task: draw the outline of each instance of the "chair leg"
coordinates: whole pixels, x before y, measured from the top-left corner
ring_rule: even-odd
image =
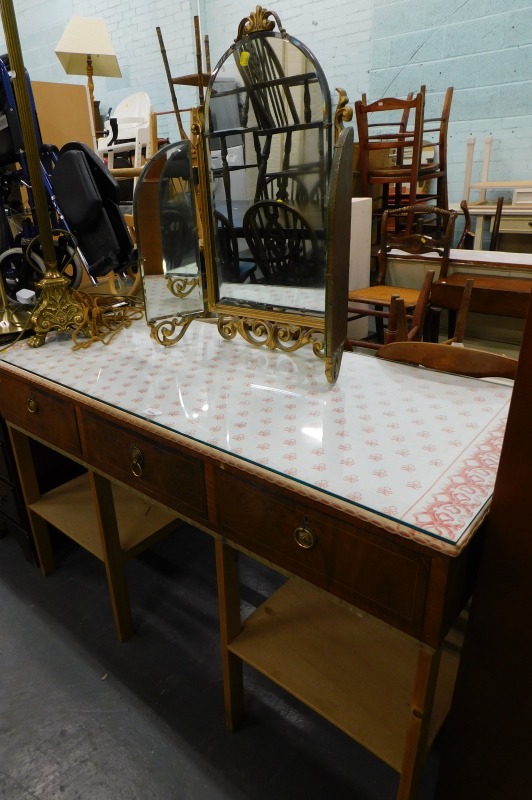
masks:
[[[384,321],[382,317],[375,317],[375,322],[377,341],[380,344],[384,344]],[[383,306],[378,306],[376,305],[374,310],[383,311]]]
[[[441,316],[441,309],[436,307],[428,306],[424,325],[423,340],[429,342],[438,343],[439,339],[439,332]]]
[[[452,339],[454,336],[456,327],[457,317],[457,311],[453,309],[449,309],[448,314],[448,339]]]

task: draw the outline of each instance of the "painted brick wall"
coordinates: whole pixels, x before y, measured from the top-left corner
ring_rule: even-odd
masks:
[[[477,137],[477,156],[474,177],[478,177],[484,136],[493,134],[491,179],[532,178],[532,0],[442,0],[437,4],[420,4],[418,0],[309,0],[304,3],[280,0],[272,4],[289,33],[302,40],[315,54],[324,69],[334,99],[336,85],[346,89],[352,103],[365,91],[372,100],[387,95],[403,95],[424,83],[427,87],[427,114],[440,111],[446,86],[455,86],[450,132],[450,198],[459,201],[462,189],[467,136]],[[104,17],[120,62],[123,79],[95,79],[95,93],[104,111],[134,91],[147,91],[156,110],[170,110],[171,103],[155,31],[157,24],[162,28],[173,76],[195,71],[192,17],[200,11],[203,33],[209,33],[213,66],[235,37],[238,23],[255,5],[247,0],[156,0],[148,5],[137,0],[45,0],[14,0],[26,64],[33,80],[84,82],[82,78],[66,76],[53,51],[71,15]],[[175,139],[178,133],[172,116],[158,118],[160,134]],[[176,87],[181,107],[192,105],[197,97],[195,89]]]
[[[336,104],[336,87],[344,88],[352,102],[360,97],[360,93],[369,91],[370,43],[373,10],[371,0],[352,0],[345,2],[338,0],[308,0],[302,3],[291,0],[277,0],[265,7],[275,10],[287,32],[302,41],[314,54],[320,63],[327,78],[333,99],[333,108]],[[246,0],[202,0],[202,17],[209,39],[213,66],[235,38],[240,20],[248,16],[255,4]]]
[[[25,63],[32,80],[60,82],[87,83],[82,77],[67,76],[56,56],[54,50],[71,16],[90,16],[104,18],[117,55],[122,74],[122,79],[95,78],[95,98],[100,100],[100,109],[105,112],[130,94],[139,91],[147,91],[155,111],[170,110],[172,106],[156,33],[156,25],[161,27],[173,76],[195,72],[193,16],[197,8],[195,0],[157,0],[148,4],[139,0],[79,0],[15,0],[15,8]],[[177,127],[173,116],[163,116],[158,119],[159,135],[177,140]],[[179,104],[184,108],[197,104],[197,91],[187,87],[178,87]],[[5,41],[0,46],[5,52]],[[188,120],[188,115],[184,115],[184,122]]]
[[[529,0],[442,0],[437,4],[421,4],[416,0],[374,0],[373,24],[371,47],[370,97],[401,96],[423,84],[427,86],[426,117],[440,114],[445,88],[455,86],[449,133],[449,189],[451,201],[460,201],[463,183],[467,137],[476,136],[474,179],[479,180],[485,136],[492,134],[494,138],[491,156],[489,178],[493,180],[532,179],[532,5]]]

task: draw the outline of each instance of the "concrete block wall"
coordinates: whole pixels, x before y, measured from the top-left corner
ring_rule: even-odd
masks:
[[[352,103],[359,98],[361,93],[369,91],[370,53],[373,8],[371,0],[351,0],[347,3],[340,0],[308,0],[302,3],[291,0],[277,0],[273,3],[265,3],[265,7],[276,11],[286,31],[301,41],[311,50],[322,66],[330,88],[334,109],[337,100],[336,87],[345,89]],[[212,63],[213,67],[236,37],[239,22],[253,10],[255,4],[245,0],[202,0],[202,15],[205,31],[209,36]]]
[[[403,96],[423,84],[427,86],[426,117],[440,114],[446,87],[455,86],[449,133],[449,193],[451,201],[460,201],[462,192],[467,138],[473,135],[476,139],[473,179],[480,180],[484,140],[487,135],[493,135],[489,180],[532,179],[532,4],[526,0],[442,0],[437,4],[420,5],[417,0],[374,0],[369,97],[375,99],[385,96]],[[487,194],[494,198],[498,191]]]
[[[303,41],[319,59],[329,83],[334,106],[337,86],[346,89],[352,103],[365,91],[371,100],[388,95],[400,96],[427,84],[427,115],[436,115],[440,111],[446,86],[455,86],[450,129],[450,200],[461,198],[467,137],[478,138],[474,178],[479,178],[484,136],[494,135],[490,179],[532,179],[532,0],[441,0],[437,5],[421,4],[416,0],[308,0],[304,3],[277,0],[272,5],[288,32]],[[149,4],[134,0],[126,4],[119,0],[14,0],[26,65],[33,80],[84,83],[83,77],[66,76],[53,51],[71,15],[102,17],[106,22],[122,69],[123,79],[95,78],[95,95],[105,112],[133,91],[147,90],[156,111],[170,110],[171,102],[155,30],[161,26],[173,76],[195,72],[193,16],[199,12],[203,34],[209,34],[213,67],[235,37],[239,21],[255,7],[249,0],[157,0]],[[176,140],[178,131],[172,116],[159,117],[159,134]],[[179,103],[183,108],[196,103],[197,90],[176,86]]]
[[[147,91],[155,111],[171,110],[172,106],[155,27],[161,28],[173,76],[195,73],[193,15],[198,12],[195,0],[156,0],[150,3],[132,0],[127,3],[115,0],[15,0],[15,9],[25,64],[32,80],[59,82],[86,83],[86,78],[66,75],[54,51],[69,19],[73,16],[100,17],[105,20],[118,60],[122,74],[122,79],[94,77],[95,98],[100,101],[100,110],[106,113],[109,107],[113,108],[128,95],[138,91]],[[174,141],[179,139],[174,116],[158,117],[158,134]],[[184,108],[197,104],[197,89],[177,86],[179,105]],[[5,53],[5,39],[0,46]],[[188,115],[184,115],[183,121],[188,124]]]

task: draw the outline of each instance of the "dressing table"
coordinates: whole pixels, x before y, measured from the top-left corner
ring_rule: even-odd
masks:
[[[0,363],[0,411],[8,423],[26,499],[36,503],[26,440],[32,436],[87,467],[94,480],[96,504],[104,518],[103,535],[118,573],[120,545],[109,486],[125,488],[172,519],[177,515],[214,536],[217,554],[226,709],[229,727],[236,725],[242,708],[241,660],[246,660],[279,682],[401,772],[399,798],[414,798],[420,767],[450,704],[459,650],[443,641],[469,596],[481,539],[478,529],[489,508],[511,391],[508,386],[419,369],[347,353],[336,386],[329,385],[319,361],[305,348],[292,355],[254,349],[242,340],[224,341],[207,321],[194,321],[177,348],[162,348],[149,338],[141,321],[122,331],[109,345],[73,353],[69,334],[50,334],[46,346],[34,351],[22,343],[7,352]],[[242,626],[240,616],[236,554],[240,549],[292,579]],[[40,558],[46,564],[46,536],[34,527]]]

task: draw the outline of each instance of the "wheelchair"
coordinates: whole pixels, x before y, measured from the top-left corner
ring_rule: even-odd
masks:
[[[120,211],[120,191],[118,183],[93,151],[83,143],[71,142],[58,149],[53,145],[43,144],[28,74],[26,73],[32,115],[40,156],[41,172],[47,199],[59,270],[68,278],[73,289],[77,289],[85,276],[95,286],[99,278],[113,272],[124,276],[136,267],[136,252],[127,227]],[[8,56],[0,56],[0,269],[8,298],[15,302],[17,292],[24,287],[38,292],[36,285],[46,271],[38,243],[31,248],[30,261],[25,257],[28,246],[39,234],[31,184],[19,118],[10,75]]]

